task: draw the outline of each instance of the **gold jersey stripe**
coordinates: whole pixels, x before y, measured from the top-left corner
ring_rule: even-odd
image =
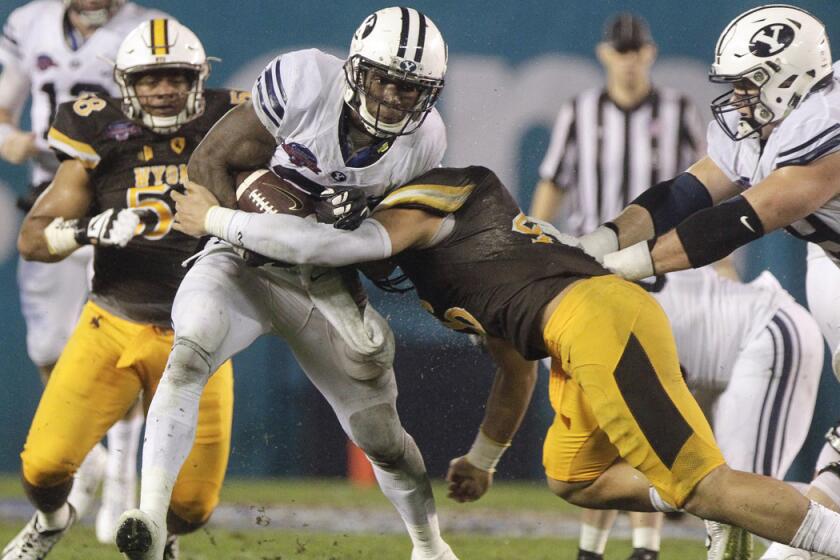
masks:
[[[168,19],[153,19],[151,26],[151,41],[152,53],[157,56],[169,54],[168,31]]]
[[[48,135],[48,144],[55,147],[65,153],[74,157],[78,160],[87,168],[92,169],[98,164],[101,158],[96,152],[93,147],[88,144],[72,139],[54,128],[50,128]]]
[[[398,189],[386,196],[378,206],[378,208],[385,209],[397,206],[411,204],[417,204],[429,207],[436,210],[448,213],[454,212],[460,208],[475,188],[475,183],[457,187],[429,184],[413,184]]]

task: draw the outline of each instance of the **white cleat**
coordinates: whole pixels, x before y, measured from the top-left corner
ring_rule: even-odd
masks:
[[[123,513],[118,522],[118,527],[115,537],[117,547],[127,560],[162,560],[167,542],[165,525],[154,520],[151,516],[139,509],[135,509]]]
[[[705,520],[707,539],[706,543],[708,560],[753,560],[753,539],[751,534],[742,528],[729,525],[723,523]]]
[[[431,555],[416,548],[412,550],[411,560],[458,560],[458,558],[448,545],[444,545],[447,547],[443,551],[435,555]]]
[[[48,531],[40,531],[37,525],[37,512],[27,524],[3,550],[1,560],[43,560],[53,547],[74,523],[76,516],[74,509],[70,506],[70,518],[67,525],[64,529]]]
[[[113,479],[106,477],[103,487],[102,503],[97,513],[95,524],[95,532],[97,540],[103,544],[114,544],[118,521],[122,513],[137,507],[136,492],[136,480]]]
[[[72,488],[67,500],[75,508],[77,519],[85,516],[93,502],[100,484],[104,476],[108,459],[108,452],[102,444],[97,444],[90,451],[75,474]]]

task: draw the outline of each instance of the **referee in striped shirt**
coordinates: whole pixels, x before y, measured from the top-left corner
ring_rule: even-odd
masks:
[[[552,223],[562,206],[565,217],[559,228],[576,236],[590,231],[616,215],[637,196],[660,181],[674,176],[694,162],[705,152],[705,126],[698,112],[685,95],[669,89],[653,87],[649,73],[658,53],[646,22],[636,14],[622,13],[608,21],[596,52],[606,74],[606,86],[581,93],[562,107],[556,120],[548,150],[540,167],[540,176],[529,215]],[[584,510],[577,560],[601,560],[616,512]],[[662,514],[631,514],[633,529],[633,552],[629,560],[658,560]]]
[[[590,231],[616,215],[631,201],[649,187],[686,169],[705,149],[705,125],[696,109],[686,96],[668,88],[656,88],[651,84],[650,71],[657,53],[646,22],[636,14],[622,13],[610,20],[605,27],[603,41],[597,45],[596,54],[606,73],[606,86],[582,92],[561,108],[554,126],[549,147],[540,168],[540,179],[534,196],[530,215],[551,222],[562,206],[566,217],[561,229],[576,236]]]

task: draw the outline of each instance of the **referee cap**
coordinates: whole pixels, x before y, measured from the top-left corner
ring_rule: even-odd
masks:
[[[647,22],[639,15],[628,12],[622,12],[610,19],[605,26],[603,41],[609,44],[618,52],[625,52],[638,50],[645,45],[652,44],[653,42]]]

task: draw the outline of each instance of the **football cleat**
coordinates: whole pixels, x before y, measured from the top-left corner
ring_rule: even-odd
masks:
[[[707,535],[706,544],[708,560],[753,560],[753,536],[744,529],[722,523],[705,520]]]
[[[70,506],[70,517],[67,525],[64,529],[48,531],[39,531],[37,520],[37,512],[26,525],[4,549],[0,560],[42,560],[73,524],[76,518],[74,507]]]
[[[123,553],[124,557],[130,560],[159,560],[163,558],[165,547],[167,543],[165,525],[154,520],[151,516],[139,509],[135,509],[123,513],[119,520],[115,540],[118,549]]]
[[[659,551],[656,551],[644,548],[634,548],[631,555],[628,558],[628,560],[658,560],[659,556]]]
[[[577,560],[603,560],[603,555],[593,552],[585,550],[578,549]]]
[[[164,550],[163,560],[179,560],[179,544],[177,535],[170,535],[167,537],[166,544]]]
[[[411,560],[458,560],[457,557],[448,545],[445,545],[445,550],[433,556],[426,553],[416,548],[412,550]]]

